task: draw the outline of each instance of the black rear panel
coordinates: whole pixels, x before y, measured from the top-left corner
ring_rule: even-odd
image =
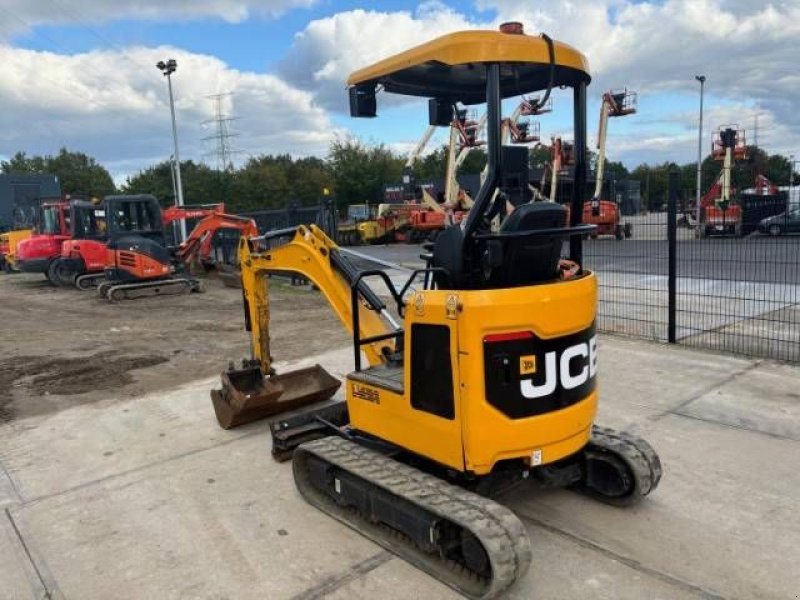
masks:
[[[172,262],[172,256],[170,252],[164,245],[161,240],[137,235],[129,235],[108,241],[107,246],[110,250],[122,251],[147,256],[160,263],[168,265]]]
[[[422,324],[414,324],[411,328],[411,407],[451,420],[455,417],[450,349],[450,330],[447,326]]]
[[[487,401],[510,418],[522,418],[543,414],[569,406],[585,398],[595,389],[597,359],[595,330],[593,325],[588,329],[571,335],[549,340],[537,338],[532,332],[524,331],[485,337],[483,346],[484,352],[485,385]]]

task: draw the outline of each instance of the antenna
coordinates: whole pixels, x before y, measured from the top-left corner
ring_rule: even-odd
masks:
[[[214,134],[203,138],[204,142],[213,140],[214,144],[214,150],[206,154],[206,156],[213,155],[215,158],[217,171],[228,171],[233,169],[232,156],[240,152],[232,148],[230,140],[239,134],[231,132],[229,124],[238,119],[223,112],[223,104],[224,100],[233,95],[227,92],[207,96],[212,102],[214,106],[214,118],[203,121],[203,125],[214,125]]]

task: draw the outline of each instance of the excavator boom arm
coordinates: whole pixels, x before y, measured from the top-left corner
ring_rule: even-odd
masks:
[[[210,256],[212,239],[215,232],[221,229],[237,230],[241,232],[242,237],[253,237],[258,235],[258,227],[253,219],[236,215],[214,212],[199,221],[182,245],[178,248],[177,256],[185,263],[191,262],[198,254],[203,258]]]
[[[266,237],[249,239],[244,238],[240,241],[239,252],[247,324],[250,332],[253,358],[259,361],[263,372],[269,374],[271,366],[269,324],[269,303],[268,274],[279,272],[299,275],[312,281],[324,296],[332,309],[349,333],[353,333],[353,316],[351,300],[351,286],[356,270],[335,243],[320,229],[314,225],[297,227],[290,241],[261,252],[250,248],[263,242],[275,239]],[[359,307],[360,338],[389,334],[390,330],[378,314],[386,309],[382,301],[362,283],[361,292],[362,303]],[[364,345],[363,350],[370,364],[376,365],[384,363],[384,347],[393,350],[392,342],[382,341]]]

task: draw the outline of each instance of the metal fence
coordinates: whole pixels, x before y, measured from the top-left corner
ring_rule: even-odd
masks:
[[[670,176],[670,194],[665,211],[621,218],[632,226],[633,234],[629,239],[617,240],[610,236],[587,240],[584,252],[586,265],[598,273],[600,284],[598,328],[605,331],[758,357],[800,362],[800,212],[796,221],[792,218],[794,208],[784,193],[780,200],[765,198],[741,201],[737,228],[726,222],[720,227],[701,218],[699,234],[693,207],[687,204],[682,189],[691,189],[691,182],[681,181],[678,173]]]

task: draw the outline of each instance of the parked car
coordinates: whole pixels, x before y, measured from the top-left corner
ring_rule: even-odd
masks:
[[[800,206],[794,206],[789,208],[786,212],[763,219],[759,222],[758,229],[760,233],[773,235],[774,236],[790,233],[800,233]]]

